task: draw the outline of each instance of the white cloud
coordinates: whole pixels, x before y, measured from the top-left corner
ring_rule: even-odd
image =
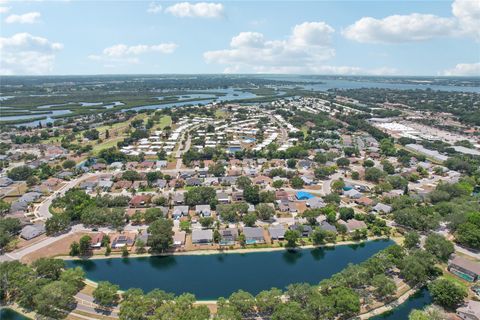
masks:
[[[466,34],[470,34],[478,40],[480,40],[480,0],[455,0],[452,5],[452,13],[456,18],[459,24],[461,30]]]
[[[136,64],[140,63],[140,55],[151,53],[170,54],[174,52],[178,46],[177,44],[173,43],[161,43],[156,45],[148,45],[142,44],[130,46],[123,44],[119,44],[108,47],[102,50],[102,53],[98,55],[93,54],[88,56],[89,59],[97,61],[102,61],[107,63],[111,67],[115,65],[115,63],[125,63]]]
[[[344,30],[343,35],[349,39],[364,43],[398,43],[412,41],[421,41],[440,36],[450,36],[455,29],[455,23],[452,19],[439,17],[434,15],[413,13],[409,15],[395,15],[387,17],[383,19],[377,19],[369,17],[362,18]]]
[[[435,15],[414,13],[407,15],[396,15],[388,16],[382,19],[378,19],[371,17],[364,17],[354,23],[343,30],[342,34],[348,39],[363,43],[398,43],[419,41],[423,41],[439,37],[460,36],[471,36],[480,40],[480,0],[454,0],[452,7],[452,17],[440,17]]]
[[[224,13],[224,8],[223,4],[219,3],[215,3],[199,2],[197,3],[183,2],[172,5],[166,8],[164,11],[178,17],[192,17],[211,18],[215,18],[222,17]]]
[[[12,23],[29,24],[38,23],[41,16],[42,15],[38,12],[28,12],[30,13],[20,14],[22,15],[15,14],[9,15],[5,20],[6,23]]]
[[[443,75],[448,76],[480,76],[480,62],[476,63],[470,63],[472,64],[464,63],[458,64],[453,68],[443,71]]]
[[[10,9],[10,7],[8,7],[0,6],[0,14],[7,13]]]
[[[331,36],[335,30],[324,22],[305,22],[294,27],[290,36],[285,40],[266,40],[263,34],[256,32],[242,32],[231,39],[230,48],[222,50],[208,51],[204,53],[204,58],[207,63],[216,63],[226,65],[225,72],[283,72],[287,73],[300,72],[310,72],[322,62],[331,58],[335,55],[335,51],[331,46]]]
[[[0,74],[8,75],[25,74],[45,74],[50,73],[53,69],[56,53],[64,47],[61,43],[52,42],[45,38],[34,36],[28,33],[18,33],[10,37],[0,37],[0,53]]]
[[[151,2],[147,10],[148,13],[156,14],[161,12],[162,10],[162,5],[158,3],[154,2]]]

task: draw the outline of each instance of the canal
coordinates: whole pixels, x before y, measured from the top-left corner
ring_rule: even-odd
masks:
[[[425,288],[420,290],[410,297],[403,303],[397,307],[387,312],[377,316],[371,318],[370,320],[403,320],[408,319],[408,316],[412,310],[417,309],[422,309],[428,305],[432,304],[432,299],[428,290]]]
[[[313,249],[304,249],[293,252],[289,251],[254,252],[243,254],[236,253],[203,255],[186,255],[133,258],[114,258],[83,260],[67,260],[67,267],[73,267],[80,266],[85,270],[87,278],[94,281],[106,280],[119,285],[121,289],[140,288],[147,292],[156,288],[177,294],[188,292],[193,293],[200,300],[209,300],[227,296],[240,289],[256,294],[263,290],[275,287],[283,289],[291,283],[304,282],[316,284],[342,270],[350,263],[356,264],[364,261],[379,251],[384,249],[393,244],[392,240],[376,240],[353,245],[343,245]]]

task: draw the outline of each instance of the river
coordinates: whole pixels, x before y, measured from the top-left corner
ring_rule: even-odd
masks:
[[[417,309],[422,309],[428,305],[432,304],[432,299],[427,289],[425,288],[417,292],[400,305],[392,310],[377,316],[370,318],[370,320],[403,320],[408,319],[408,316],[412,310]]]
[[[7,308],[0,308],[0,319],[3,320],[28,320],[30,319],[17,312],[11,309]]]
[[[119,285],[121,289],[138,288],[148,291],[157,288],[177,294],[188,292],[195,294],[199,300],[209,300],[227,296],[240,289],[256,294],[263,290],[275,287],[283,289],[291,283],[304,282],[316,284],[342,270],[350,263],[356,264],[364,261],[376,253],[394,243],[390,240],[377,240],[353,245],[343,245],[313,249],[304,249],[293,252],[284,250],[280,251],[241,253],[229,253],[205,255],[187,255],[165,256],[134,258],[114,258],[83,260],[70,260],[66,262],[68,267],[80,266],[85,270],[87,278],[96,281],[106,280]]]

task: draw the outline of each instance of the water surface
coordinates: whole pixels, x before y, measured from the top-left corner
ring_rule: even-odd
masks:
[[[255,252],[244,254],[233,253],[227,254],[199,255],[187,255],[133,258],[114,258],[90,260],[73,260],[67,261],[67,267],[81,266],[85,271],[88,278],[94,281],[107,280],[118,285],[124,290],[135,287],[148,291],[157,288],[177,294],[188,292],[194,293],[198,299],[203,300],[215,299],[222,296],[227,296],[240,289],[256,294],[260,291],[274,287],[283,289],[291,283],[302,282],[316,284],[342,270],[350,263],[356,264],[364,261],[379,251],[394,243],[390,240],[377,240],[354,245],[344,245],[333,247],[313,249],[305,249],[294,252],[287,251]]]

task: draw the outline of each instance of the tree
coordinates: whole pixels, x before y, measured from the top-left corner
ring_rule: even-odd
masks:
[[[127,246],[123,246],[122,249],[122,257],[128,257],[129,255],[128,247]]]
[[[293,169],[296,167],[297,163],[298,162],[294,159],[289,159],[288,158],[287,163],[288,168]]]
[[[480,212],[475,212],[467,214],[466,221],[460,224],[456,230],[455,235],[457,242],[468,247],[476,249],[480,249]]]
[[[36,273],[38,277],[51,280],[58,280],[62,272],[62,269],[65,268],[65,263],[63,260],[48,258],[40,258],[32,263],[32,267],[34,268]]]
[[[339,211],[340,219],[341,219],[345,221],[349,220],[354,218],[355,213],[353,209],[354,208],[346,207],[342,207],[338,209],[340,210]]]
[[[208,168],[208,173],[212,174],[216,177],[219,177],[224,176],[226,171],[224,166],[222,163],[218,162]]]
[[[443,278],[440,278],[435,280],[427,286],[432,297],[434,302],[439,305],[449,309],[454,310],[463,303],[464,299],[467,295],[466,289],[451,280]]]
[[[359,172],[355,171],[354,170],[351,174],[352,179],[355,180],[359,180],[360,176]]]
[[[395,282],[391,279],[382,274],[378,275],[376,275],[372,280],[372,285],[374,286],[375,290],[375,295],[376,295],[378,299],[384,300],[388,300],[391,296],[395,294],[397,288],[396,287]]]
[[[287,302],[279,304],[272,315],[271,319],[274,320],[308,320],[312,319],[309,316],[301,307],[297,302]]]
[[[85,285],[84,281],[85,279],[85,273],[81,267],[76,267],[74,268],[70,268],[63,271],[60,276],[60,280],[68,283],[72,285],[76,288],[77,291],[82,289]]]
[[[243,190],[248,186],[251,186],[252,184],[252,182],[250,178],[246,176],[240,176],[236,181],[236,186]]]
[[[172,229],[173,227],[173,222],[162,218],[155,221],[149,226],[148,231],[150,235],[148,239],[148,244],[151,248],[152,251],[157,252],[163,252],[167,250],[172,247],[173,243],[173,237],[174,233]]]
[[[385,173],[381,170],[377,168],[373,167],[370,167],[365,170],[365,179],[368,181],[377,182],[382,178],[384,177]]]
[[[79,243],[79,254],[82,256],[86,256],[90,254],[91,250],[91,238],[89,235],[85,235],[81,237]]]
[[[304,185],[304,181],[298,176],[295,176],[290,179],[290,184],[292,188],[297,189],[301,189]]]
[[[50,218],[48,218],[45,224],[46,231],[47,235],[54,235],[62,232],[67,230],[70,226],[71,222],[70,217],[65,213],[61,213],[57,214],[53,214]]]
[[[412,231],[405,234],[403,246],[407,249],[413,249],[418,247],[420,242],[420,237],[417,231]]]
[[[93,295],[95,302],[104,307],[110,307],[117,304],[120,298],[118,294],[119,286],[111,283],[107,281],[99,281],[97,287],[93,290]]]
[[[279,179],[274,181],[273,180],[272,187],[273,187],[277,189],[282,188],[284,184],[284,181]]]
[[[243,223],[248,227],[253,227],[255,224],[257,219],[257,215],[256,214],[252,212],[252,213],[245,214],[242,218]]]
[[[394,174],[395,172],[395,168],[392,163],[386,160],[382,161],[383,169],[387,174]]]
[[[274,215],[275,213],[275,209],[271,206],[265,203],[261,203],[257,205],[256,210],[258,218],[262,220],[267,221],[271,219]]]
[[[349,166],[350,164],[350,160],[347,158],[341,157],[343,158],[340,158],[336,160],[336,164],[341,168],[345,168]]]
[[[217,201],[216,196],[216,192],[214,188],[201,186],[199,187],[194,187],[189,190],[185,193],[185,203],[190,206],[193,206],[201,204],[209,204],[215,206]]]
[[[239,290],[239,291],[232,293],[228,299],[228,302],[233,306],[245,317],[254,312],[255,304],[255,298],[249,293],[242,290]]]
[[[332,182],[331,186],[333,191],[338,193],[342,191],[342,190],[345,186],[345,182],[342,180],[336,180]]]
[[[273,289],[261,291],[256,297],[256,304],[259,312],[264,315],[271,315],[274,311],[282,302],[281,300],[282,292],[281,290],[276,288],[271,288]]]
[[[76,163],[74,160],[66,160],[62,163],[62,167],[65,169],[70,169],[74,167],[75,167]]]
[[[47,317],[57,319],[63,319],[75,306],[75,300],[73,295],[76,291],[76,289],[73,285],[63,281],[54,281],[42,287],[38,293],[33,298],[34,303],[36,308],[35,308],[38,313]]]
[[[0,216],[5,213],[9,211],[11,206],[10,203],[7,202],[2,199],[0,199]]]
[[[259,203],[260,201],[259,190],[259,186],[255,185],[256,186],[246,186],[244,190],[243,189],[243,194],[245,201],[255,205]]]
[[[143,215],[144,220],[146,224],[149,224],[159,219],[164,217],[162,210],[159,208],[149,208],[147,209],[146,209],[144,214]]]
[[[4,247],[10,243],[10,242],[14,237],[21,229],[20,219],[8,217],[6,218],[0,218],[0,249]]]
[[[11,179],[15,181],[24,181],[28,179],[29,177],[33,175],[33,171],[29,166],[23,165],[24,166],[19,166],[11,169],[8,173],[7,176]]]
[[[201,224],[203,228],[211,228],[214,222],[214,221],[213,217],[203,217],[201,218],[200,219],[200,224]]]
[[[289,248],[296,248],[297,246],[297,242],[300,237],[300,233],[296,230],[287,230],[284,235],[285,239],[287,242],[286,247]]]
[[[274,191],[262,191],[259,193],[260,203],[272,203],[274,202],[276,198],[275,193]]]
[[[77,241],[73,241],[70,246],[70,250],[69,255],[71,256],[75,256],[79,255],[80,251],[80,247],[78,242]]]
[[[454,251],[454,247],[452,243],[439,234],[432,233],[426,238],[425,245],[425,250],[430,253],[436,257],[441,261],[446,262],[450,256]]]

